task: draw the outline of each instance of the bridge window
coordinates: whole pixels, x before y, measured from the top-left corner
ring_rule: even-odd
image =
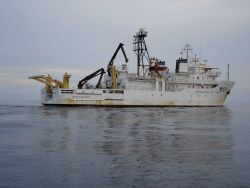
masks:
[[[121,94],[125,93],[124,92],[123,90],[114,90],[114,93]]]
[[[73,90],[61,90],[61,93],[73,94]]]

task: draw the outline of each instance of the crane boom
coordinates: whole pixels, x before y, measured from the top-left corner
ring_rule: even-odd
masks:
[[[110,61],[107,68],[108,75],[111,76],[111,72],[114,60],[116,57],[120,49],[121,49],[125,59],[126,63],[128,62],[128,59],[126,55],[125,51],[123,47],[124,44],[120,43],[117,48]]]
[[[82,89],[84,85],[85,84],[91,79],[99,75],[101,75],[98,82],[96,86],[96,88],[99,88],[100,83],[104,73],[105,73],[104,69],[102,68],[100,69],[99,69],[93,73],[85,77],[81,80],[79,82],[77,87],[79,88],[77,89]]]
[[[67,71],[63,76],[63,82],[60,81],[53,78],[49,75],[48,76],[40,75],[34,76],[30,76],[29,79],[33,79],[44,84],[45,84],[45,88],[47,93],[51,93],[53,87],[54,88],[63,88],[68,89],[69,87],[69,77],[70,79],[71,75],[67,74]]]
[[[46,76],[42,75],[37,75],[39,76],[30,76],[29,79],[33,79],[45,84],[46,85],[50,86],[51,87],[59,88],[63,88],[63,84],[62,82],[52,78],[50,75]]]

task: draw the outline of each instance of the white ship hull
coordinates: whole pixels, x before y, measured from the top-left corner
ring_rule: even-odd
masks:
[[[103,89],[66,89],[54,88],[51,94],[47,94],[45,90],[42,90],[42,104],[47,105],[61,105],[74,106],[79,105],[102,106],[222,106],[226,98],[233,86],[235,82],[227,81],[221,81],[215,88],[205,89],[199,89],[187,88],[180,91],[161,91],[139,90]]]
[[[104,106],[222,106],[225,100],[235,83],[229,80],[229,66],[228,64],[227,81],[221,81],[220,77],[221,73],[217,67],[211,67],[207,64],[207,60],[200,59],[195,55],[190,57],[191,46],[186,44],[180,56],[176,61],[175,71],[172,73],[166,65],[166,62],[154,57],[150,57],[146,45],[144,38],[148,35],[144,29],[140,29],[133,38],[133,50],[137,56],[137,73],[129,73],[127,64],[128,60],[122,43],[120,43],[108,64],[107,69],[101,68],[91,74],[86,76],[78,82],[77,89],[69,89],[69,79],[71,75],[64,73],[62,82],[49,76],[41,75],[28,77],[45,84],[45,88],[41,92],[41,102],[45,105],[63,105],[72,106],[81,105]],[[114,61],[120,49],[123,54],[126,61],[119,67],[114,65]],[[99,78],[97,84],[92,84],[88,81],[98,76]],[[185,51],[186,58],[182,57]]]

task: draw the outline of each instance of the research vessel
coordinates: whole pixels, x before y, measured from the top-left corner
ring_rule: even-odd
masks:
[[[63,81],[56,80],[49,75],[48,76],[42,75],[28,77],[45,84],[45,86],[41,91],[41,101],[43,105],[57,105],[74,106],[81,105],[104,106],[157,106],[161,107],[166,106],[222,106],[226,98],[230,93],[235,83],[229,80],[229,64],[228,66],[227,79],[221,80],[221,73],[218,68],[209,66],[206,60],[202,60],[191,53],[191,48],[189,44],[185,45],[180,56],[176,61],[176,66],[174,71],[170,71],[165,62],[157,58],[149,56],[148,49],[145,40],[148,32],[144,29],[140,29],[133,37],[133,49],[137,58],[137,73],[128,73],[128,60],[122,43],[120,43],[107,66],[107,68],[101,68],[80,80],[76,88],[69,88],[69,81],[71,75],[65,73],[63,77]],[[114,65],[114,61],[120,49],[122,52],[126,61],[119,67]],[[99,80],[95,85],[88,82],[96,76]]]

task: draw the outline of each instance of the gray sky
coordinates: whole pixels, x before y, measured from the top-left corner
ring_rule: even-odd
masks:
[[[203,59],[208,59],[208,63],[219,68],[225,73],[228,62],[231,68],[230,72],[231,80],[237,81],[229,100],[234,101],[250,101],[250,80],[249,76],[250,64],[250,1],[246,0],[125,0],[16,0],[0,0],[0,84],[1,90],[0,101],[16,99],[39,99],[39,91],[44,86],[37,82],[27,79],[28,76],[40,74],[50,74],[60,79],[65,71],[72,74],[72,86],[76,86],[79,79],[101,67],[105,68],[119,43],[124,43],[126,52],[129,58],[129,70],[135,72],[136,64],[136,59],[132,49],[132,37],[141,26],[149,31],[147,39],[150,56],[154,56],[166,61],[170,70],[174,70],[175,60],[179,55],[182,46],[187,42],[191,44],[198,56],[201,52]],[[120,64],[124,61],[120,53],[116,64]]]

